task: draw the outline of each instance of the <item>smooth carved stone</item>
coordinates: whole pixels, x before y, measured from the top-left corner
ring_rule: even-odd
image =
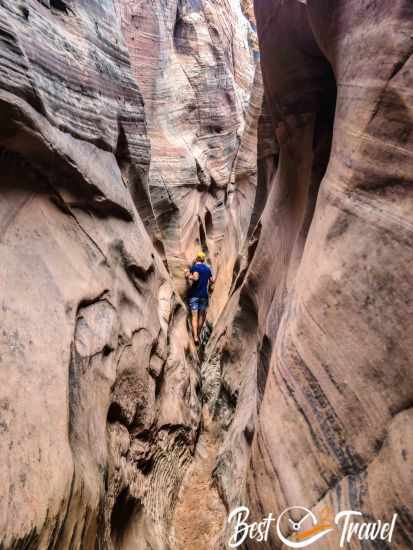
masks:
[[[177,524],[175,512],[180,492],[184,495],[183,509],[191,507],[193,478],[185,476],[195,454],[201,430],[202,389],[198,358],[188,331],[182,268],[191,260],[196,249],[204,247],[218,272],[225,234],[233,244],[227,249],[229,265],[234,265],[245,240],[256,187],[256,138],[263,87],[253,85],[256,57],[256,37],[250,3],[197,1],[126,2],[107,0],[29,0],[25,2],[0,2],[0,306],[2,314],[0,336],[0,451],[5,460],[0,475],[0,546],[4,548],[139,549],[171,550],[188,525]],[[226,512],[215,487],[208,486],[215,456],[212,451],[204,468],[202,452],[197,454],[194,472],[200,472],[205,492],[214,499],[212,533],[218,533]],[[217,285],[215,314],[223,308],[233,279],[229,270]],[[246,210],[239,218],[233,196],[238,193]],[[208,531],[202,539],[209,545]]]
[[[226,258],[222,253],[227,225],[230,221],[227,212],[229,208],[228,192],[235,177],[237,155],[243,146],[244,139],[248,139],[246,121],[254,75],[256,52],[250,38],[256,35],[251,18],[251,3],[243,2],[244,10],[238,1],[183,0],[146,2],[116,0],[122,20],[122,28],[129,48],[132,66],[144,98],[152,156],[149,178],[150,195],[156,219],[155,236],[159,240],[178,290],[183,297],[186,290],[182,269],[194,258],[195,251],[202,247],[206,252],[215,272],[226,269]],[[252,146],[250,151],[244,157],[245,169],[249,171],[254,192],[256,173],[256,153]],[[223,290],[219,306],[223,305],[226,295]],[[229,258],[229,263],[234,262],[236,258]],[[245,8],[248,3],[250,11]]]
[[[413,337],[411,320],[413,196],[412,191],[412,35],[413,5],[407,0],[396,2],[310,2],[254,0],[267,106],[280,147],[277,171],[273,170],[264,209],[251,241],[252,260],[212,334],[202,375],[209,388],[209,406],[224,427],[228,422],[228,409],[232,419],[217,460],[216,481],[229,509],[244,504],[252,511],[251,521],[260,521],[271,512],[276,517],[289,506],[306,506],[318,514],[326,505],[335,511],[358,510],[371,521],[390,521],[396,512],[398,516],[391,547],[403,550],[409,546],[413,508],[408,489],[413,481],[408,459],[413,437],[410,415],[413,401],[411,359]],[[248,541],[248,549],[277,549],[283,547],[273,528],[266,542]],[[340,541],[333,533],[316,543],[317,548],[334,550]],[[270,165],[260,164],[258,182],[268,177]],[[363,548],[363,542],[353,537],[352,547]]]
[[[227,543],[226,511],[245,503],[254,522],[296,504],[314,509],[359,510],[369,518],[388,520],[395,511],[398,515],[392,548],[404,550],[410,542],[413,508],[407,488],[412,486],[412,404],[411,257],[412,210],[412,6],[410,0],[346,2],[255,0],[255,17],[250,0],[115,0],[32,0],[0,3],[0,312],[0,453],[5,459],[0,475],[0,547],[37,548],[172,550],[224,548]],[[183,269],[201,246],[218,276],[209,314],[214,327],[198,356],[188,332]],[[271,529],[265,542],[248,541],[248,548],[276,550],[281,544]],[[337,549],[338,537],[332,535],[319,548]],[[256,26],[262,51],[258,62]],[[207,502],[205,517],[197,512]]]
[[[147,187],[150,152],[142,97],[130,66],[128,53],[112,1],[44,2],[32,0],[23,5],[19,2],[0,3],[0,234],[1,264],[0,407],[1,453],[5,459],[0,476],[0,547],[5,548],[115,548],[141,528],[141,548],[169,547],[171,509],[191,456],[200,421],[199,380],[186,326],[186,312],[178,296],[174,295],[171,279],[148,233],[153,217]],[[180,337],[168,342],[172,330]]]

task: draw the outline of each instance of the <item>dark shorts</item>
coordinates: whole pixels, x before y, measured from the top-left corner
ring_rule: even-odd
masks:
[[[205,311],[208,307],[208,298],[203,298],[193,297],[189,299],[189,306],[192,311]]]

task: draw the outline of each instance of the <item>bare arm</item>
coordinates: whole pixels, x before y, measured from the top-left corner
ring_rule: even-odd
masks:
[[[197,272],[191,273],[190,270],[185,270],[185,274],[186,278],[191,282],[200,280],[199,279],[199,273]]]
[[[210,268],[210,274],[209,283],[212,287],[215,283],[215,279],[211,270]]]

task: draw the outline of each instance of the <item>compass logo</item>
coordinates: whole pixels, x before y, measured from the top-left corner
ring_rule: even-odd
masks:
[[[276,525],[277,534],[281,541],[287,546],[291,548],[304,548],[312,544],[322,538],[335,529],[333,521],[333,516],[328,507],[322,510],[319,521],[315,514],[310,510],[301,506],[294,506],[286,509],[278,518]]]
[[[314,512],[303,506],[295,506],[285,509],[276,520],[271,512],[260,521],[250,522],[250,509],[241,505],[229,514],[228,521],[232,526],[232,533],[228,542],[229,548],[236,548],[240,546],[248,539],[266,543],[271,535],[271,528],[275,526],[276,535],[286,547],[296,549],[305,548],[320,540],[330,533],[335,530],[340,538],[338,547],[343,548],[351,542],[353,538],[357,538],[361,541],[387,541],[391,543],[397,519],[397,513],[394,514],[392,520],[387,522],[381,520],[371,521],[363,521],[363,515],[361,511],[346,510],[339,512],[334,516],[333,512],[325,506],[317,516]]]

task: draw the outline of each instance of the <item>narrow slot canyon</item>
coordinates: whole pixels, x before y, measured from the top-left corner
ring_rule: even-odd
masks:
[[[17,0],[0,0],[0,457],[0,550],[283,550],[308,547],[320,550],[411,550],[413,546],[413,278],[413,5],[411,0]],[[190,320],[202,317],[204,306],[207,314],[198,339]]]

